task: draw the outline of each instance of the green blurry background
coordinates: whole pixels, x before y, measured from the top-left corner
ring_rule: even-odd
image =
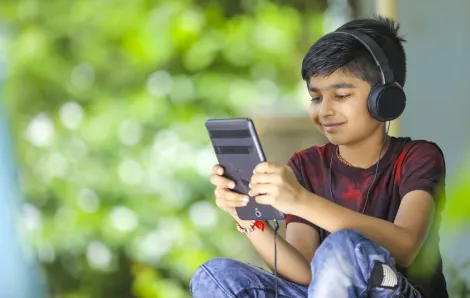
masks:
[[[203,122],[212,117],[244,117],[261,111],[286,114],[304,111],[309,102],[300,77],[301,60],[311,44],[324,33],[326,1],[225,1],[196,0],[72,1],[60,0],[38,1],[1,0],[0,9],[0,36],[6,56],[6,78],[4,84],[4,102],[14,135],[18,158],[21,164],[21,181],[28,201],[23,207],[26,227],[43,268],[51,297],[189,297],[188,284],[195,269],[210,257],[223,256],[260,263],[250,245],[235,229],[233,220],[215,208],[211,186],[208,180],[212,165],[216,162]],[[449,282],[455,297],[464,297],[468,291],[462,272],[464,264],[446,263]],[[467,217],[464,201],[449,208],[459,219],[448,226],[461,226],[461,220]],[[469,195],[466,189],[459,190],[462,198]]]
[[[207,118],[245,115],[247,107],[260,107],[279,103],[295,110],[301,103],[292,104],[300,84],[300,62],[309,45],[322,33],[322,1],[282,1],[275,4],[263,1],[9,1],[1,0],[2,40],[7,43],[8,59],[4,94],[22,166],[22,180],[28,203],[25,207],[28,228],[32,235],[53,297],[188,297],[188,283],[192,274],[203,261],[216,256],[245,257],[256,261],[252,249],[235,229],[232,219],[214,208],[212,188],[208,180],[215,158],[203,124]]]

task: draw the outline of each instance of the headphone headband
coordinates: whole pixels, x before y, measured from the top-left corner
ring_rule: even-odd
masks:
[[[338,30],[330,33],[337,34],[343,34],[348,35],[354,38],[360,42],[368,51],[371,55],[375,63],[380,70],[381,74],[381,81],[382,85],[394,83],[394,77],[393,72],[390,67],[388,60],[385,54],[381,48],[372,38],[367,35],[360,32],[349,30]]]

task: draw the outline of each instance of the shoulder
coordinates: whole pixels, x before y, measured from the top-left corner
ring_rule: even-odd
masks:
[[[445,160],[443,152],[441,148],[435,143],[430,141],[424,140],[412,140],[408,138],[404,144],[399,158],[402,158],[403,164],[408,166],[425,167],[435,166],[440,168],[441,170],[445,170]]]
[[[398,158],[398,163],[399,163],[397,176],[400,183],[400,192],[402,196],[411,191],[411,190],[420,189],[427,191],[432,194],[434,194],[438,186],[444,186],[445,184],[446,169],[444,155],[441,149],[436,143],[424,140],[414,140],[408,139],[403,145],[402,150]]]

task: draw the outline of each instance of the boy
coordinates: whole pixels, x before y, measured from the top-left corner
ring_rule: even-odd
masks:
[[[197,270],[190,284],[193,297],[274,297],[276,283],[280,297],[448,297],[438,245],[437,229],[440,221],[440,205],[436,200],[441,197],[438,192],[445,182],[445,163],[441,150],[433,143],[389,136],[385,120],[375,113],[369,97],[376,93],[375,86],[382,84],[387,73],[385,67],[380,69],[365,45],[351,34],[334,33],[325,35],[310,48],[303,61],[302,73],[311,97],[310,118],[318,130],[328,138],[329,143],[323,146],[314,146],[294,154],[287,165],[266,162],[258,165],[252,177],[250,194],[259,203],[271,205],[285,213],[287,226],[285,239],[277,237],[277,271],[280,278],[256,267],[233,260],[220,258],[208,261]],[[404,40],[398,36],[398,25],[386,18],[353,20],[337,30],[366,35],[374,41],[385,55],[397,89],[405,85],[406,59],[402,44]],[[246,205],[249,198],[231,191],[235,184],[223,177],[223,169],[216,165],[211,181],[216,187],[215,193],[217,205],[233,216],[240,231],[246,234],[266,264],[273,270],[273,229],[269,226],[263,231],[253,228],[253,223],[240,220],[233,208]],[[404,94],[401,90],[391,92],[397,96],[393,100],[403,100],[403,106],[392,119],[398,117],[404,109]]]

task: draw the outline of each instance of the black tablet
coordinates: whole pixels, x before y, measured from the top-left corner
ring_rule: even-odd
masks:
[[[248,195],[249,189],[248,185],[252,177],[254,168],[260,163],[266,161],[264,153],[253,123],[251,119],[247,118],[235,118],[231,119],[210,119],[206,121],[206,126],[219,163],[224,169],[224,176],[235,182],[236,186],[234,191],[243,194]],[[266,205],[258,204],[252,197],[246,206],[236,208],[238,217],[243,220],[284,220],[285,215],[270,205]]]

